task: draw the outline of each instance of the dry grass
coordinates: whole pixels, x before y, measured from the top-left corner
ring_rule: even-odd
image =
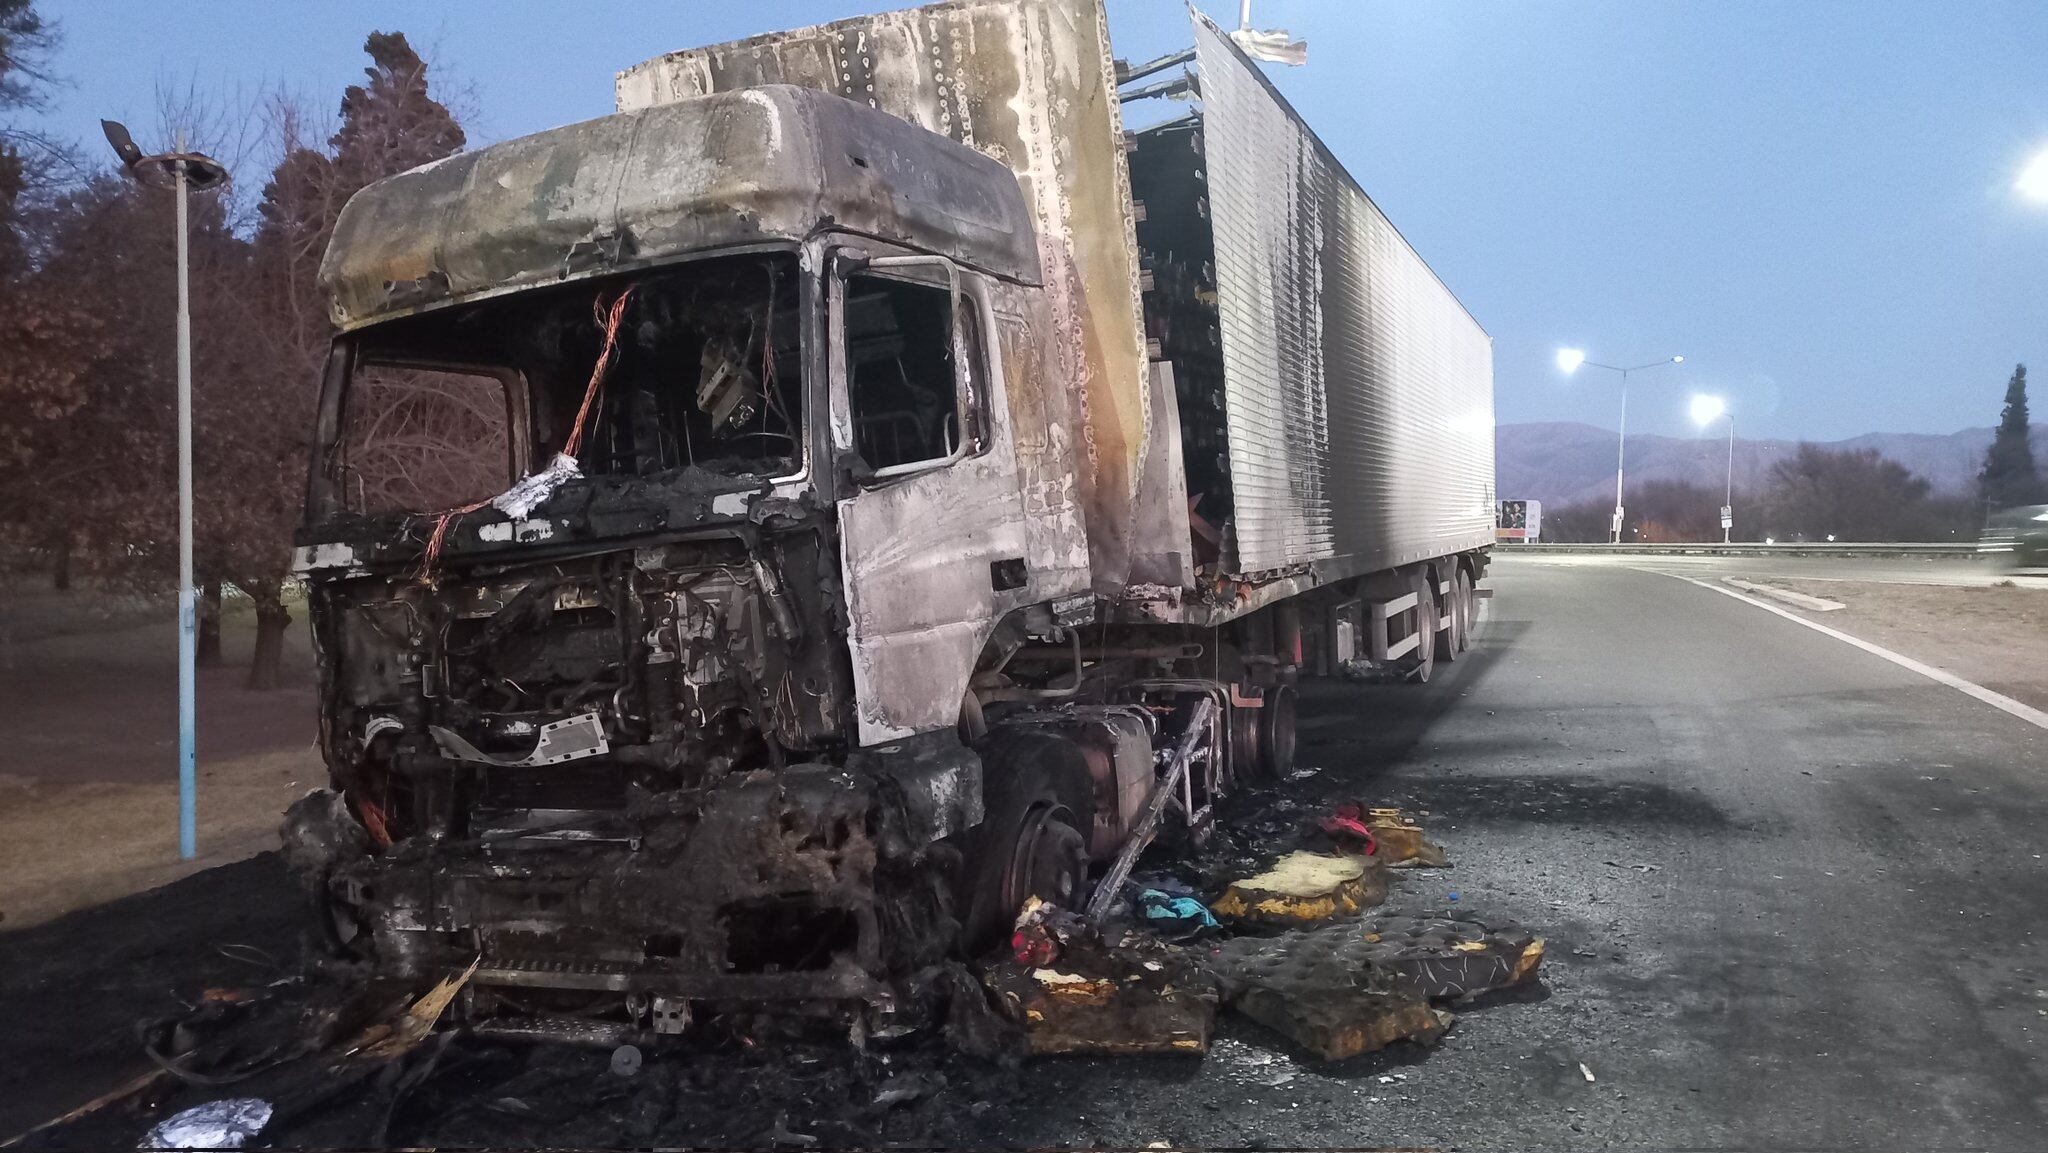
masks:
[[[276,847],[282,811],[292,800],[325,781],[325,771],[311,746],[302,749],[258,754],[201,766],[198,797],[198,859],[189,862],[178,859],[177,785],[115,782],[53,783],[0,774],[0,931],[24,928],[63,914],[168,883],[199,870],[239,860]]]
[[[312,659],[303,626],[293,629],[284,658],[286,689],[260,692],[243,688],[243,666],[253,641],[253,613],[231,610],[222,621],[228,665],[200,670],[198,689],[198,861],[178,859],[176,760],[176,637],[168,600],[82,586],[60,594],[31,576],[0,577],[0,723],[13,735],[0,766],[0,933],[30,925],[273,848],[284,807],[327,777],[314,746]]]

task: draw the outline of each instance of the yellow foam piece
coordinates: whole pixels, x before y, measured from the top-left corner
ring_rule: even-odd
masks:
[[[1366,883],[1367,864],[1360,858],[1296,851],[1281,858],[1268,871],[1233,882],[1211,909],[1217,916],[1237,921],[1310,922],[1358,912],[1383,898],[1383,890],[1376,895]]]

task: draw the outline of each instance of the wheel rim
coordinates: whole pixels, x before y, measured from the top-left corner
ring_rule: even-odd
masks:
[[[1439,663],[1455,663],[1461,650],[1460,635],[1462,616],[1458,604],[1456,577],[1442,580],[1441,585],[1432,581],[1432,587],[1442,587],[1441,599],[1435,606],[1438,619],[1448,618],[1448,622],[1435,635],[1437,651],[1436,658]]]
[[[1003,881],[1003,907],[1013,914],[1034,896],[1065,908],[1074,908],[1086,875],[1086,843],[1072,824],[1070,812],[1063,806],[1043,803],[1033,806],[1022,821]]]
[[[1418,599],[1416,613],[1418,622],[1416,657],[1412,672],[1413,679],[1424,684],[1430,679],[1435,664],[1436,636],[1434,621],[1436,615],[1436,601],[1427,578],[1418,576],[1412,586]]]
[[[1456,583],[1457,604],[1455,610],[1455,617],[1457,624],[1457,648],[1461,651],[1468,650],[1475,606],[1472,581],[1469,573],[1461,569],[1458,573]]]

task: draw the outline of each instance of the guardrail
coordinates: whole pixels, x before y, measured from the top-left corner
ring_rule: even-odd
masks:
[[[1887,557],[1957,560],[1989,560],[2002,554],[1981,552],[1976,541],[1964,543],[1873,542],[1683,543],[1536,543],[1530,544],[1504,543],[1497,546],[1497,554],[1508,555],[1525,553],[1651,555]]]

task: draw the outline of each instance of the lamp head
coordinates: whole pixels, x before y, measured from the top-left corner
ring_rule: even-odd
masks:
[[[2036,203],[2048,205],[2048,149],[2044,149],[2025,166],[2015,181],[2015,189],[2025,198]]]
[[[145,156],[124,125],[119,122],[108,120],[101,120],[101,126],[108,141],[126,168],[131,168]]]
[[[1586,360],[1586,354],[1581,350],[1573,348],[1562,348],[1556,354],[1556,362],[1559,369],[1566,374],[1573,374]]]

